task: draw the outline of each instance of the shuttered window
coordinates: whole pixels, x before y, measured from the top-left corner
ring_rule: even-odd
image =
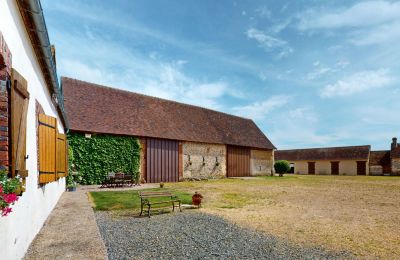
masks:
[[[66,136],[57,132],[57,119],[43,114],[39,114],[39,183],[43,184],[55,181],[59,178],[67,176],[67,147]]]
[[[10,94],[11,102],[10,106],[11,114],[11,173],[13,177],[19,175],[23,178],[27,177],[28,173],[26,169],[26,135],[27,117],[27,113],[29,101],[29,93],[27,90],[27,82],[16,70],[12,69],[11,76],[11,90]]]
[[[58,133],[57,136],[57,142],[56,146],[57,150],[56,160],[57,176],[59,178],[66,177],[67,173],[67,145],[66,136],[63,134]]]

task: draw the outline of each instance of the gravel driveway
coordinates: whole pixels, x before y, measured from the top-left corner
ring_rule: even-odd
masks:
[[[304,248],[291,245],[272,236],[242,228],[219,217],[203,213],[186,211],[182,213],[157,215],[150,218],[141,218],[129,217],[113,218],[106,212],[96,212],[96,217],[100,232],[105,242],[110,259],[229,259],[348,259],[354,257],[346,252],[329,252],[319,248]]]

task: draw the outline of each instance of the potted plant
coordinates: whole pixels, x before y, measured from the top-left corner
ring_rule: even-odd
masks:
[[[203,196],[200,193],[196,192],[195,193],[192,197],[192,204],[196,206],[201,207],[201,204]]]
[[[73,192],[76,191],[76,182],[75,182],[73,177],[72,175],[68,175],[67,178],[67,182],[66,187],[67,185],[67,189],[69,192]]]
[[[164,188],[164,183],[162,182],[160,182],[160,188]]]
[[[20,183],[20,178],[8,178],[6,170],[2,169],[4,170],[0,170],[0,210],[1,216],[7,216],[10,212],[11,214],[12,210],[10,206],[14,204],[18,199],[19,197],[17,195],[22,192],[21,181]]]

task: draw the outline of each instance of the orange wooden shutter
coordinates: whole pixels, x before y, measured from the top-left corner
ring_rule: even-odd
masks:
[[[65,177],[67,174],[67,154],[66,135],[58,133],[57,136],[57,156],[56,160],[57,174],[57,178]]]
[[[19,175],[24,178],[28,176],[28,172],[26,169],[26,135],[27,117],[27,113],[29,101],[29,93],[27,90],[27,82],[16,70],[12,69],[11,100],[11,172],[12,176]]]
[[[56,170],[57,144],[57,119],[43,114],[39,114],[39,183],[46,183],[51,182],[56,180]]]

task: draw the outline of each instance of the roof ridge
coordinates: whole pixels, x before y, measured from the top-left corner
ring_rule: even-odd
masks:
[[[68,77],[64,76],[61,76],[61,83],[63,79],[64,79],[76,81],[83,83],[92,85],[101,88],[103,88],[111,90],[130,94],[134,95],[138,95],[167,102],[175,103],[180,105],[189,106],[214,112],[217,113],[224,114],[228,116],[236,117],[241,119],[248,120],[254,122],[252,119],[232,114],[208,108],[201,106],[190,104],[168,99],[152,96],[145,94],[131,91],[123,89],[113,87],[102,85],[95,83],[81,80]]]
[[[371,145],[356,145],[352,146],[343,146],[327,147],[322,147],[306,148],[287,149],[283,150],[277,150],[278,152],[287,151],[293,151],[304,150],[308,150],[325,149],[330,149],[347,148],[355,148],[366,147],[371,148]]]

